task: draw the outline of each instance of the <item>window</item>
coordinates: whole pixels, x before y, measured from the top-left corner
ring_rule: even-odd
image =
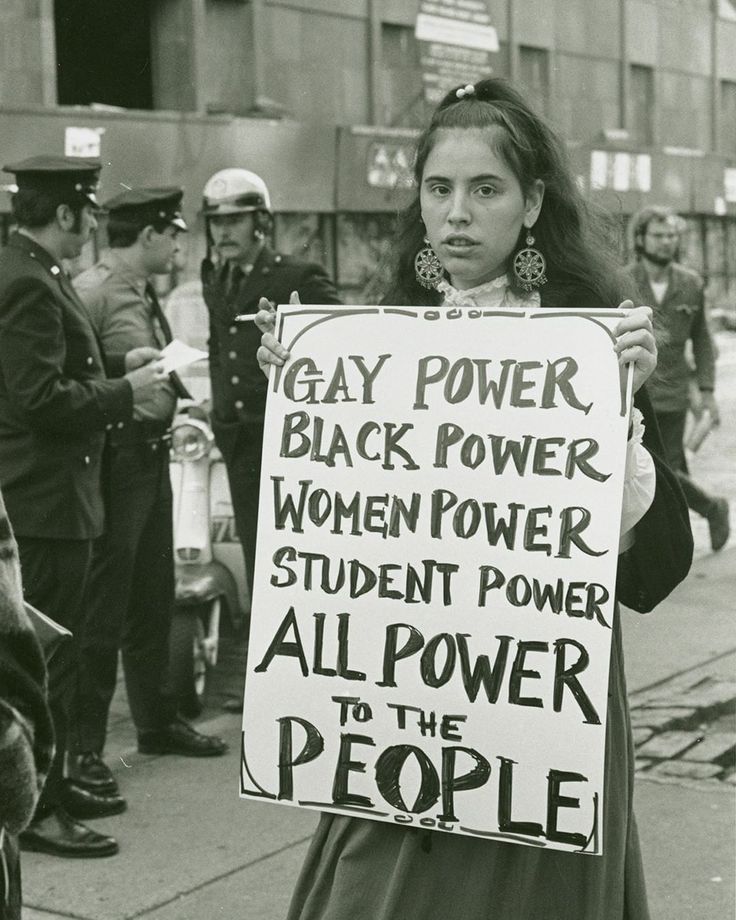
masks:
[[[54,12],[58,75],[58,102],[62,105],[85,105],[96,103],[139,109],[152,109],[153,103],[150,45],[149,0],[108,0],[104,5],[98,0],[67,0],[55,3]]]
[[[519,63],[520,81],[526,93],[527,97],[537,111],[544,115],[549,115],[549,100],[550,96],[549,77],[549,52],[545,49],[526,46],[519,46]]]
[[[412,127],[423,125],[425,118],[425,108],[418,41],[415,39],[413,27],[383,23],[381,33],[383,88],[380,117],[383,124],[391,126],[408,126]]]
[[[722,153],[732,156],[736,155],[736,81],[722,80],[720,86],[720,149]]]
[[[646,66],[630,65],[630,133],[633,144],[640,146],[651,146],[654,140],[653,121],[654,95],[654,79],[652,69]]]
[[[728,279],[727,283],[730,296],[730,308],[732,316],[736,310],[736,219],[730,217],[725,219],[727,230],[726,267],[728,275]]]

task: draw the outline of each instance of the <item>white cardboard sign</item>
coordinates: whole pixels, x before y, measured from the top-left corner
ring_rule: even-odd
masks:
[[[293,357],[271,377],[266,415],[256,568],[243,721],[241,796],[455,833],[591,854],[601,853],[607,687],[628,418],[611,330],[622,314],[615,311],[523,311],[295,305],[279,308],[278,335]]]

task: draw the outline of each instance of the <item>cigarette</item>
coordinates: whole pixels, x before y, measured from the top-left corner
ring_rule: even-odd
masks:
[[[239,314],[234,317],[234,322],[244,322],[255,321],[256,317],[256,314]]]

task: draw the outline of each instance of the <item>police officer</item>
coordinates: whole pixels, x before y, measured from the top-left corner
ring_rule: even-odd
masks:
[[[243,549],[248,582],[252,588],[253,578],[261,454],[267,382],[255,359],[261,334],[254,322],[235,322],[236,315],[257,313],[260,299],[265,298],[273,304],[288,303],[292,292],[297,292],[302,302],[312,304],[335,304],[340,302],[333,284],[321,266],[274,252],[267,240],[272,226],[271,202],[267,187],[259,176],[245,169],[229,168],[214,174],[205,185],[203,208],[212,258],[205,259],[202,265],[203,292],[210,316],[209,353],[213,411],[213,431],[227,467],[236,525]]]
[[[3,168],[16,176],[17,189],[11,204],[19,228],[0,255],[0,482],[19,547],[26,600],[77,634],[80,624],[93,542],[103,531],[104,516],[101,484],[102,454],[107,432],[130,424],[135,406],[143,404],[164,382],[157,349],[141,348],[103,358],[95,331],[62,266],[62,260],[77,258],[96,225],[97,204],[94,193],[101,163],[79,158],[36,157]],[[62,856],[108,856],[117,852],[117,841],[74,820],[67,810],[64,763],[67,744],[69,695],[77,675],[77,643],[75,637],[60,646],[49,664],[49,696],[56,737],[56,754],[33,822],[21,837],[23,847]],[[117,379],[108,379],[107,373],[122,375]]]
[[[133,423],[110,433],[110,467],[106,532],[95,544],[81,645],[80,675],[75,702],[75,754],[69,768],[80,799],[87,790],[110,803],[110,809],[119,809],[121,800],[116,781],[103,759],[109,709],[116,686],[118,651],[121,647],[129,706],[138,734],[139,751],[146,753],[209,756],[224,754],[227,745],[219,738],[202,735],[177,715],[176,701],[166,688],[169,636],[174,599],[174,578],[172,496],[169,474],[168,430],[175,412],[177,396],[189,397],[178,376],[172,373],[166,383],[135,409]],[[141,346],[163,348],[173,337],[151,281],[153,275],[169,273],[180,248],[179,234],[187,229],[181,213],[182,189],[175,187],[129,189],[107,202],[109,251],[91,268],[77,276],[73,283],[88,311],[105,352],[115,353]]]

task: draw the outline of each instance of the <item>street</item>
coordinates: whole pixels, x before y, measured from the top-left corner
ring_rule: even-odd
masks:
[[[223,758],[199,760],[138,755],[121,682],[115,701],[107,758],[130,805],[127,813],[92,823],[118,837],[121,850],[117,858],[69,861],[28,852],[22,857],[27,920],[133,920],[200,920],[206,918],[281,920],[316,820],[315,812],[238,801],[240,715],[222,711],[222,699],[240,692],[242,639],[227,644],[200,728],[223,735],[231,746]],[[696,544],[695,562],[687,580],[651,615],[622,611],[628,683],[637,752],[636,812],[645,861],[653,920],[723,920],[734,915],[736,744],[736,638],[733,630],[736,534],[719,554],[711,553],[706,522],[692,517]],[[691,472],[701,485],[730,499],[733,519],[736,509],[736,332],[720,332],[717,396],[723,420],[692,459]]]

